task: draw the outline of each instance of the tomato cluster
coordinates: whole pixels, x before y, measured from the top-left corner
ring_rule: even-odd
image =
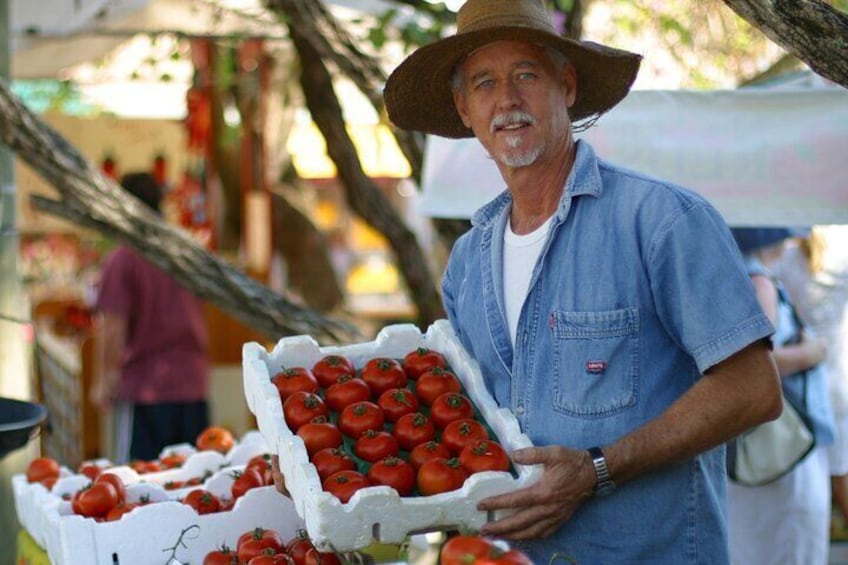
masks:
[[[361,488],[377,485],[391,486],[402,496],[431,495],[460,488],[470,474],[489,470],[513,472],[509,458],[499,443],[492,438],[489,430],[441,353],[421,346],[401,358],[371,357],[358,369],[343,355],[327,355],[311,367],[285,367],[271,378],[280,395],[285,421],[291,431],[302,439],[311,462],[316,468],[324,489],[346,503]]]
[[[235,549],[223,546],[208,553],[203,560],[204,565],[340,565],[341,561],[336,554],[320,552],[315,548],[305,530],[299,530],[293,539],[284,541],[276,531],[258,527],[239,535]]]
[[[131,503],[126,500],[126,489],[120,477],[113,473],[106,471],[98,474],[93,481],[72,495],[71,500],[72,511],[76,514],[102,521],[112,521],[117,520],[126,513],[147,502]]]
[[[235,446],[235,439],[231,431],[222,426],[210,425],[199,433],[195,441],[196,448],[201,451],[216,451],[225,455]],[[129,462],[129,466],[140,475],[181,467],[187,458],[185,454],[169,451],[155,460],[134,460]],[[171,489],[200,484],[204,478],[200,477],[184,482],[173,482],[165,488]]]
[[[127,502],[125,486],[119,476],[106,469],[96,474],[90,483],[72,495],[68,494],[64,498],[71,501],[71,508],[74,513],[100,521],[112,521],[117,520],[137,507],[148,504],[149,500],[145,498],[137,502]],[[233,482],[228,496],[218,496],[203,488],[192,489],[179,501],[190,506],[199,514],[206,514],[230,510],[238,499],[251,489],[275,484],[271,473],[270,454],[259,454],[250,459],[243,470],[232,472]],[[202,484],[206,477],[197,477],[183,481],[169,481],[162,486],[167,490]]]
[[[274,484],[271,472],[270,454],[259,454],[250,459],[243,470],[232,472],[233,482],[230,488],[230,496],[217,496],[208,490],[200,488],[192,490],[180,501],[190,506],[199,514],[207,514],[230,510],[234,505],[236,501],[250,490],[259,487],[270,486]]]

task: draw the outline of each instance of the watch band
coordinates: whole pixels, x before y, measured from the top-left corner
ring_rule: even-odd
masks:
[[[597,481],[593,491],[596,496],[604,496],[611,493],[615,489],[616,485],[612,480],[607,462],[603,452],[599,447],[592,447],[587,450],[592,460],[596,475]]]

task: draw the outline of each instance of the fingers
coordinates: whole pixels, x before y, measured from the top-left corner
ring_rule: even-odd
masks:
[[[290,494],[286,487],[285,478],[281,471],[279,464],[279,459],[277,455],[271,455],[271,467],[272,475],[276,489],[279,492],[285,496],[290,497]]]
[[[532,486],[499,495],[486,498],[478,503],[477,508],[482,511],[489,511],[505,509],[514,509],[537,505],[548,501],[548,498],[544,496],[537,484]]]
[[[522,540],[542,538],[552,534],[571,516],[572,512],[556,505],[540,505],[519,511],[509,516],[487,524],[481,530],[482,534],[514,540]]]
[[[548,464],[558,459],[565,457],[567,450],[560,446],[546,446],[544,447],[531,447],[515,450],[510,454],[515,463],[525,465],[544,464]]]

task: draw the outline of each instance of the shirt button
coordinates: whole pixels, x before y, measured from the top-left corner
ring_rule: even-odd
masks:
[[[515,411],[516,415],[522,415],[524,412],[525,411],[524,406],[520,405],[516,407]]]

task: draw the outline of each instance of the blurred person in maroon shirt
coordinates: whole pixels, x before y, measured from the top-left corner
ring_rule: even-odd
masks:
[[[207,403],[209,372],[208,338],[202,302],[132,247],[121,244],[104,261],[96,305],[98,336],[98,362],[90,395],[91,402],[102,408],[112,407],[114,419],[112,456],[119,464],[136,459],[155,460],[164,446],[183,442],[194,443],[196,437],[209,424]],[[162,188],[149,173],[129,173],[121,179],[122,187],[160,215]]]

